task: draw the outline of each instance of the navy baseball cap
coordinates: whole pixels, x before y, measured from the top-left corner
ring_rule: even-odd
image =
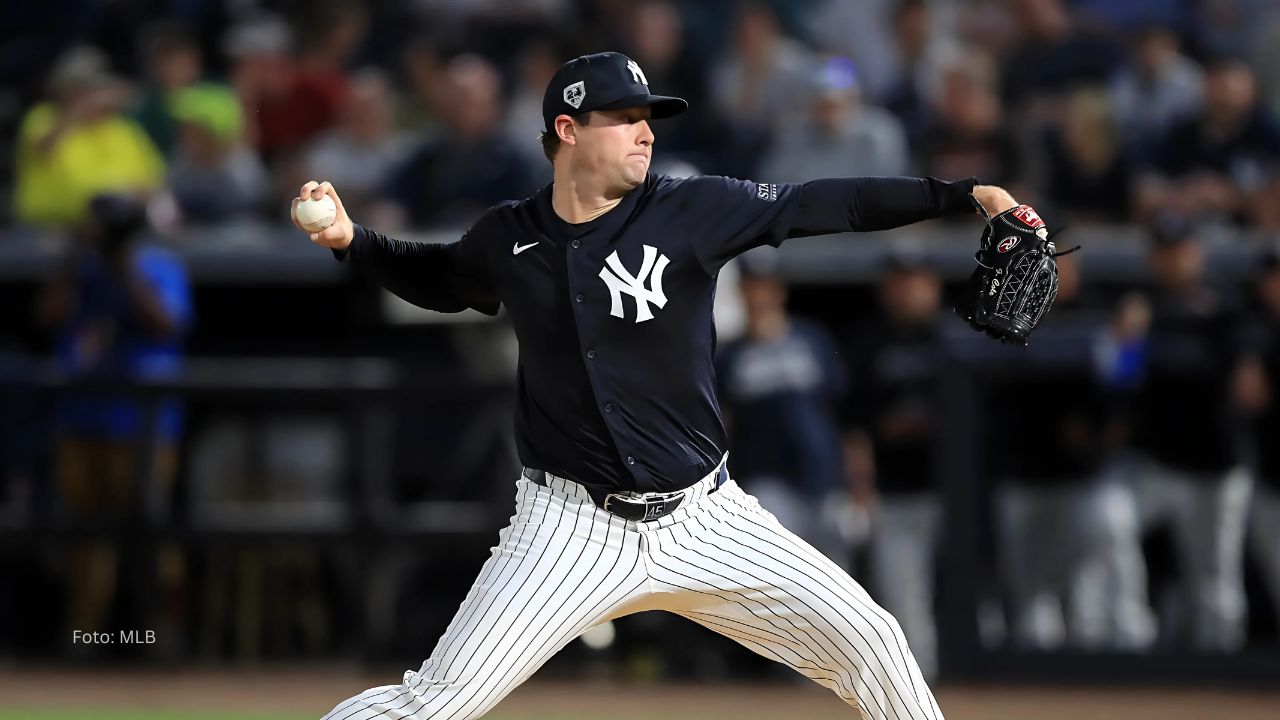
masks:
[[[563,114],[575,117],[591,111],[620,109],[629,107],[650,106],[654,120],[684,113],[688,106],[684,99],[650,94],[647,78],[636,62],[615,51],[577,57],[560,67],[548,84],[543,101],[544,129],[550,131],[557,116]]]

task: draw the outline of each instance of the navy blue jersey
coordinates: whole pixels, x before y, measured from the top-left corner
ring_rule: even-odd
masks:
[[[349,253],[353,262],[398,296],[423,307],[444,311],[473,308],[492,315],[505,306],[519,341],[518,398],[515,421],[517,445],[522,463],[606,491],[673,491],[687,487],[716,468],[725,453],[726,437],[716,395],[712,304],[718,271],[731,257],[763,244],[779,245],[786,238],[838,232],[887,229],[946,214],[972,212],[967,196],[976,181],[943,182],[932,178],[859,178],[820,180],[802,184],[762,184],[719,177],[674,178],[651,175],[613,209],[592,221],[571,226],[553,212],[550,185],[526,200],[501,204],[487,211],[459,242],[445,245],[403,242],[358,227]]]
[[[1134,400],[1133,443],[1136,448],[1167,465],[1195,473],[1213,475],[1225,471],[1239,463],[1243,419],[1234,407],[1230,386],[1233,370],[1242,350],[1239,315],[1234,305],[1214,292],[1203,290],[1180,295],[1157,291],[1151,295],[1152,319],[1146,338],[1145,362]]]

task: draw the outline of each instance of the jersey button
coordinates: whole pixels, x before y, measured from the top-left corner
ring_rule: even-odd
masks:
[[[604,405],[604,409],[606,413],[611,413],[614,407],[611,402],[606,402]]]
[[[575,297],[576,302],[581,303],[585,300],[585,295],[581,293],[578,293]]]
[[[627,456],[626,460],[628,465],[634,465],[635,463],[635,458],[632,456]]]
[[[581,241],[577,239],[574,239],[571,244],[573,248],[579,248],[581,245]]]
[[[594,359],[597,355],[596,349],[589,349],[586,354],[587,358]]]

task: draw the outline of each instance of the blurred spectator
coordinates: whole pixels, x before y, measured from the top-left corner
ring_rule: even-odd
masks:
[[[1080,84],[1100,85],[1106,83],[1121,64],[1122,57],[1116,46],[1101,36],[1087,31],[1075,23],[1062,0],[1012,0],[1011,5],[1018,42],[1004,62],[1005,73],[1003,91],[1007,106],[1015,115],[1033,120],[1048,120],[1056,113],[1059,99],[1074,86]]]
[[[446,76],[449,103],[443,107],[446,130],[441,137],[429,141],[412,155],[393,177],[386,191],[393,210],[413,227],[422,228],[451,223],[462,224],[502,200],[523,198],[535,190],[533,168],[525,154],[502,134],[503,109],[500,78],[495,68],[485,59],[469,55],[456,58],[449,64]],[[384,208],[380,212],[393,225],[398,224]]]
[[[785,35],[772,9],[765,2],[749,2],[744,4],[735,20],[733,42],[728,54],[713,72],[713,102],[724,116],[772,126],[782,122],[801,106],[812,74],[813,59],[809,51],[799,42]]]
[[[142,128],[121,114],[125,94],[122,83],[109,72],[104,55],[92,47],[82,46],[66,52],[52,70],[49,83],[53,100],[32,106],[23,120],[18,134],[15,200],[17,219],[22,222],[67,229],[83,220],[91,197],[106,190],[143,194],[154,190],[163,180],[165,162]]]
[[[706,74],[686,41],[684,24],[680,10],[672,0],[647,0],[632,7],[630,20],[623,26],[626,36],[622,39],[626,53],[639,64],[655,92],[687,98],[703,98],[707,97]],[[706,101],[692,102],[689,111],[663,121],[660,149],[668,161],[672,154],[696,164],[707,165],[717,143],[717,128],[713,108]]]
[[[140,97],[132,110],[132,116],[146,131],[156,145],[166,157],[170,156],[177,141],[177,122],[172,113],[171,103],[175,93],[200,81],[204,72],[200,46],[183,25],[168,21],[158,21],[146,27],[141,33],[141,50],[145,75],[145,83]]]
[[[786,310],[787,288],[776,274],[776,248],[758,248],[740,258],[740,287],[747,315],[745,336],[723,347],[716,361],[719,392],[731,427],[729,459],[732,475],[782,522],[847,571],[852,561],[851,534],[839,523],[840,511],[851,511],[842,470],[839,432],[836,415],[839,399],[845,389],[845,372],[838,360],[833,342],[819,325],[788,315]]]
[[[1244,641],[1245,609],[1242,564],[1251,479],[1240,458],[1241,416],[1229,389],[1241,355],[1237,313],[1227,299],[1206,284],[1203,273],[1203,256],[1195,226],[1171,219],[1155,227],[1150,258],[1156,283],[1150,294],[1151,318],[1133,398],[1131,447],[1137,454],[1132,472],[1138,515],[1144,528],[1166,520],[1172,524],[1182,583],[1178,598],[1181,615],[1166,619],[1176,626],[1162,625],[1162,634],[1202,650],[1225,651],[1238,649]],[[1145,578],[1144,569],[1136,566],[1124,574],[1132,578]]]
[[[268,194],[269,182],[266,171],[256,154],[243,143],[244,118],[237,96],[226,87],[209,82],[178,90],[172,96],[170,106],[173,117],[179,123],[180,143],[169,173],[169,187],[184,221],[193,224],[226,224],[253,218]]]
[[[1264,256],[1262,272],[1256,286],[1259,314],[1252,322],[1247,358],[1236,377],[1233,390],[1238,403],[1251,415],[1258,481],[1252,505],[1251,532],[1252,545],[1278,621],[1280,618],[1280,441],[1280,402],[1276,401],[1280,388],[1280,250],[1273,249]]]
[[[813,71],[814,60],[808,50],[800,43],[784,34],[772,9],[764,2],[752,1],[744,4],[735,19],[732,45],[713,71],[711,77],[711,100],[715,109],[728,122],[719,172],[737,176],[751,176],[756,169],[753,159],[766,147],[773,132],[794,116],[798,109],[803,107]]]
[[[922,140],[928,124],[928,99],[934,95],[938,69],[950,58],[956,57],[960,50],[955,35],[940,30],[937,16],[945,13],[932,6],[928,0],[901,0],[893,14],[893,27],[900,67],[883,94],[883,106],[897,116],[903,124],[909,140],[914,145]]]
[[[410,40],[401,57],[401,70],[407,89],[407,101],[402,108],[398,125],[402,127],[430,138],[440,133],[443,114],[448,103],[446,72],[446,61],[436,46],[425,37],[415,36]],[[536,95],[539,108],[545,84]],[[541,128],[541,115],[539,110],[537,128]]]
[[[570,58],[562,56],[563,51],[552,41],[546,38],[534,38],[525,45],[518,59],[514,90],[511,94],[504,124],[507,136],[516,146],[532,148],[540,159],[542,153],[537,139],[543,127],[542,102],[547,86],[557,69]]]
[[[1124,144],[1142,155],[1151,150],[1150,145],[1164,136],[1174,125],[1199,112],[1203,98],[1204,73],[1199,65],[1181,53],[1177,36],[1167,27],[1149,27],[1140,34],[1129,63],[1112,81],[1110,91],[1114,111]]]
[[[191,293],[184,267],[175,255],[140,238],[146,221],[142,204],[122,196],[98,195],[89,203],[89,218],[77,238],[83,244],[73,252],[64,270],[45,289],[38,308],[40,322],[56,332],[58,362],[69,378],[101,381],[106,384],[171,378],[181,370],[183,340],[192,316]],[[162,398],[149,403],[99,390],[66,395],[59,409],[59,437],[54,457],[56,484],[69,514],[79,519],[134,522],[163,509],[173,481],[182,426],[182,410],[174,400]],[[95,541],[75,546],[69,555],[70,627],[87,631],[107,629],[117,585],[117,554],[111,546]],[[181,562],[169,556],[160,580],[170,589],[181,579]]]
[[[1136,177],[1136,172],[1119,141],[1106,95],[1098,89],[1081,88],[1068,95],[1061,124],[1046,133],[1044,186],[1055,215],[1067,223],[1121,223],[1129,220]]]
[[[337,65],[334,58],[325,53],[313,54],[304,62],[292,56],[293,36],[289,26],[278,18],[270,15],[258,17],[232,28],[228,33],[226,52],[232,59],[231,81],[250,120],[246,128],[247,138],[271,167],[294,160],[293,155],[322,132],[336,124],[350,97],[348,82],[344,69]],[[313,51],[323,45],[323,38],[333,36],[338,42],[349,42],[343,29],[329,28],[322,38],[310,38],[307,45]]]
[[[845,437],[846,463],[857,504],[872,513],[871,586],[874,596],[899,621],[926,679],[935,676],[939,667],[934,612],[934,563],[943,510],[937,491],[936,447],[939,412],[939,379],[945,358],[939,333],[941,279],[914,254],[903,252],[893,258],[880,283],[880,316],[859,332],[849,353],[854,366],[849,418],[850,428]]]
[[[896,78],[904,73],[902,52],[907,49],[895,44],[894,25],[902,4],[897,0],[826,0],[808,15],[807,27],[819,50],[851,58],[858,67],[863,91],[872,102],[882,102]]]
[[[297,37],[299,48],[298,57],[303,85],[312,80],[320,85],[325,85],[345,76],[349,66],[364,44],[369,24],[368,11],[363,3],[353,0],[319,0],[308,4],[307,11],[296,16]]]
[[[384,189],[393,171],[407,156],[413,145],[413,137],[405,132],[397,131],[394,123],[397,109],[397,99],[388,78],[378,70],[367,69],[353,75],[351,101],[343,110],[341,124],[317,139],[304,159],[306,177],[329,180],[343,189],[344,206],[352,217],[364,217]]]
[[[921,144],[917,149],[917,164],[922,174],[945,178],[976,176],[983,183],[1001,185],[1020,195],[1018,184],[1021,177],[1021,148],[1003,117],[995,84],[995,69],[988,55],[977,49],[958,56],[939,69],[940,77],[936,96],[932,98],[932,120]]]
[[[1255,196],[1275,176],[1280,158],[1280,130],[1271,114],[1258,103],[1253,72],[1246,64],[1226,58],[1210,64],[1205,81],[1203,110],[1199,115],[1174,125],[1157,148],[1153,161],[1154,169],[1160,175],[1144,180],[1143,201],[1147,209],[1177,208],[1178,212],[1191,216],[1210,214],[1243,220],[1252,215]]]
[[[1088,340],[1097,335],[1107,320],[1105,308],[1082,297],[1079,265],[1076,254],[1059,257],[1059,289],[1052,315],[1031,346],[995,356],[1011,364],[1006,372],[993,368],[996,424],[1008,430],[999,440],[999,483],[995,496],[1002,577],[1008,593],[1012,643],[1019,649],[1052,650],[1068,644],[1078,649],[1134,649],[1150,641],[1150,631],[1134,633],[1126,629],[1134,624],[1117,614],[1125,607],[1114,597],[1108,567],[1115,552],[1141,552],[1132,539],[1131,503],[1126,489],[1102,471],[1107,456],[1106,401],[1095,374]],[[1026,398],[1052,398],[1048,403],[1030,403]]]
[[[908,160],[906,142],[901,124],[890,113],[863,103],[852,62],[844,58],[832,58],[819,69],[816,78],[810,82],[813,92],[806,123],[778,135],[770,152],[763,160],[760,175],[776,182],[803,182],[817,178],[857,176],[888,176],[905,174]]]

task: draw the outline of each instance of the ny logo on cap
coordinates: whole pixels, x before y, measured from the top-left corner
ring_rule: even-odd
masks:
[[[645,85],[647,89],[649,84],[645,75],[638,65],[634,60],[628,60],[627,69],[631,72],[634,81]]]
[[[566,86],[563,90],[563,101],[576,109],[580,107],[585,99],[586,94],[584,81],[579,81]]]

